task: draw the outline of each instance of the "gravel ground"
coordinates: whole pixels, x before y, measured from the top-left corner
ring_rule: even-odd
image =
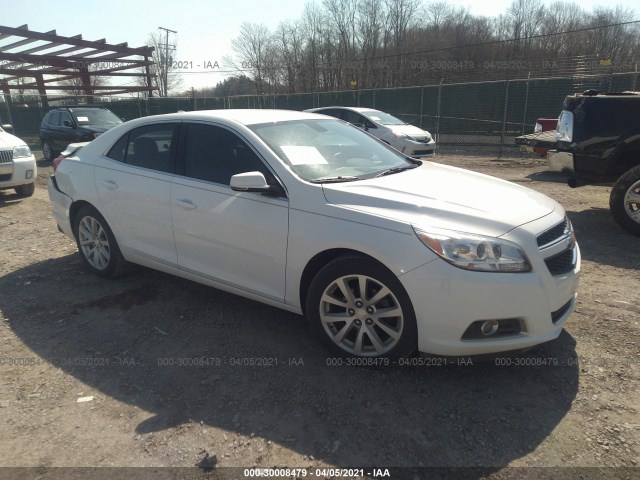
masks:
[[[311,335],[301,317],[220,291],[140,267],[131,266],[121,279],[106,281],[84,270],[73,242],[56,231],[45,186],[51,167],[40,160],[36,195],[23,201],[8,191],[0,192],[0,467],[38,467],[31,470],[0,469],[0,478],[27,478],[62,472],[52,467],[216,467],[164,472],[243,477],[244,471],[224,467],[275,467],[308,468],[308,476],[341,476],[324,468],[364,468],[364,476],[376,476],[372,468],[390,468],[391,478],[428,478],[436,473],[464,478],[640,478],[640,398],[638,387],[640,364],[640,240],[619,229],[608,212],[609,186],[566,187],[563,177],[545,172],[545,163],[535,159],[494,159],[483,157],[437,157],[435,161],[464,167],[510,180],[550,195],[564,205],[574,226],[584,256],[577,308],[559,339],[517,356],[406,367],[375,369],[331,365],[327,352]],[[426,467],[477,467],[472,470],[431,470]],[[112,479],[124,470],[100,470],[99,474]]]

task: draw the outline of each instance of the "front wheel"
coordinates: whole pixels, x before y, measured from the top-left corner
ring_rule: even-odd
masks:
[[[105,219],[94,207],[88,205],[81,208],[75,218],[74,225],[74,232],[80,255],[84,263],[96,273],[105,277],[116,277],[122,272],[125,262],[114,236]]]
[[[348,256],[337,258],[321,269],[311,283],[306,303],[307,318],[312,328],[329,348],[339,355],[355,357],[380,358],[400,358],[411,354],[417,347],[417,331],[415,315],[408,295],[395,275],[383,266],[366,257]]]
[[[629,170],[620,177],[613,187],[610,197],[610,210],[616,222],[623,228],[633,235],[640,236],[640,165]]]
[[[42,150],[44,158],[48,161],[53,161],[55,154],[52,147],[50,141],[46,140],[42,142]]]

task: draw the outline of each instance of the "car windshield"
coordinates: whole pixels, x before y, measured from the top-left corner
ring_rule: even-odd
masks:
[[[97,108],[92,109],[75,109],[72,111],[74,118],[78,125],[116,125],[124,122],[119,118],[109,110]]]
[[[295,173],[305,180],[314,182],[349,181],[373,177],[392,168],[409,168],[416,166],[402,155],[356,127],[340,121],[325,119],[307,119],[273,123],[258,124],[249,126]]]
[[[369,111],[361,111],[362,114],[371,120],[377,123],[384,125],[405,125],[405,122],[387,113],[375,110]]]

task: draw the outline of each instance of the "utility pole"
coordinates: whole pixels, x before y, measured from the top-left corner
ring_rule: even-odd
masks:
[[[168,72],[170,64],[169,59],[169,41],[168,43],[169,32],[177,34],[177,31],[174,31],[167,28],[161,27],[157,27],[166,32],[165,51],[165,59],[164,57],[165,62],[164,75],[165,97],[168,97]]]

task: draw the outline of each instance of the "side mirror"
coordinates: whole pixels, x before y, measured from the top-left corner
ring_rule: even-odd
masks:
[[[12,125],[10,124],[2,124],[1,127],[5,132],[12,134],[14,134],[14,130]]]
[[[261,172],[256,171],[252,172],[247,172],[233,175],[230,180],[230,188],[235,191],[254,192],[283,195],[282,189],[277,186],[273,186],[268,184],[264,175]]]
[[[72,127],[72,125],[70,121],[66,120],[64,120],[63,123],[63,125],[68,127]]]

